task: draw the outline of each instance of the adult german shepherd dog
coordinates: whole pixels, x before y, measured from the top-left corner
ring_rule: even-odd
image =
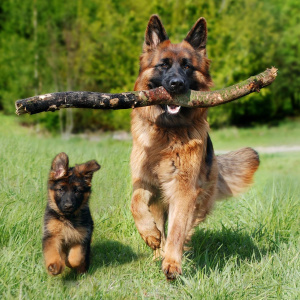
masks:
[[[52,163],[48,183],[48,201],[45,212],[44,219],[44,229],[42,245],[47,271],[52,275],[57,275],[61,273],[66,265],[71,268],[75,268],[78,273],[83,273],[88,270],[90,261],[90,246],[93,229],[93,222],[88,205],[88,201],[91,193],[91,182],[94,172],[100,169],[100,165],[94,160],[69,168],[69,160],[67,155],[62,152],[55,157]]]
[[[163,257],[162,269],[168,280],[172,280],[182,273],[181,263],[184,244],[190,240],[194,227],[205,219],[206,215],[211,211],[216,200],[238,194],[251,184],[253,176],[259,165],[259,156],[252,148],[245,148],[223,155],[215,156],[212,143],[208,133],[207,108],[188,108],[172,105],[155,105],[146,107],[134,109],[132,113],[132,125],[133,147],[131,157],[131,166],[133,186],[131,209],[138,230],[145,243],[154,250],[154,258]],[[209,61],[206,56],[207,27],[204,17],[198,20],[181,43],[177,44],[171,43],[157,14],[150,17],[146,31],[142,54],[140,58],[140,71],[135,86],[135,90],[145,90],[162,86],[171,94],[177,94],[186,93],[188,89],[208,91],[212,84],[212,80],[209,73]],[[165,224],[168,219],[167,237],[165,231]]]

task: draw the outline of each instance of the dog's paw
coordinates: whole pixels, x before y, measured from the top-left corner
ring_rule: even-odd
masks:
[[[162,264],[162,269],[167,279],[168,280],[172,280],[176,279],[176,277],[182,274],[181,264],[180,263],[173,260],[167,260],[165,258]]]
[[[153,236],[147,236],[145,240],[148,246],[152,248],[154,250],[158,249],[159,247],[160,249],[160,245],[161,241],[160,238],[161,237],[157,238]]]
[[[161,240],[161,236],[159,231],[157,229],[158,233],[155,237],[153,234],[153,231],[151,235],[147,235],[141,234],[141,236],[148,246],[154,250],[160,248]],[[154,234],[156,234],[155,232]]]
[[[47,268],[47,269],[51,275],[55,275],[53,276],[60,274],[63,270],[63,266],[62,264],[58,262],[53,262],[55,263],[50,263]]]

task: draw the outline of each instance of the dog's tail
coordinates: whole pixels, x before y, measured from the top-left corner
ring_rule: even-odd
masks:
[[[217,161],[219,170],[218,179],[218,191],[217,198],[218,200],[237,195],[244,191],[248,187],[250,186],[253,180],[253,176],[259,165],[259,156],[257,152],[251,148],[247,147],[248,148],[243,148],[236,151],[233,151],[226,154],[217,156]]]

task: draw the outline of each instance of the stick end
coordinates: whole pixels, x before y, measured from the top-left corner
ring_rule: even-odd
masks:
[[[16,112],[15,110],[16,115],[22,115],[26,113],[27,113],[26,108],[21,104],[23,103],[19,103],[17,100],[15,103]]]
[[[269,68],[271,75],[275,78],[276,78],[278,74],[278,69],[273,66],[272,66],[270,70]]]

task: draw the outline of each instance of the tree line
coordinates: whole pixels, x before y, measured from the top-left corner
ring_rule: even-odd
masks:
[[[288,116],[297,116],[300,112],[300,8],[298,0],[279,0],[273,1],[245,0],[241,1],[223,0],[198,1],[158,0],[151,1],[141,0],[93,0],[87,1],[77,0],[53,1],[33,0],[2,0],[0,5],[0,109],[6,114],[14,114],[14,104],[15,100],[45,93],[63,91],[76,91],[123,92],[132,90],[138,73],[141,49],[146,25],[151,14],[156,13],[160,15],[172,42],[180,42],[198,18],[202,16],[206,18],[208,25],[208,56],[211,60],[211,74],[214,81],[214,89],[218,89],[234,84],[273,66],[279,69],[278,77],[271,87],[229,104],[210,109],[209,119],[211,126],[236,125],[248,126],[258,123],[273,123]],[[130,110],[110,111],[73,109],[52,113],[44,113],[24,118],[24,122],[38,123],[52,131],[78,132],[84,130],[111,129],[130,129]]]

